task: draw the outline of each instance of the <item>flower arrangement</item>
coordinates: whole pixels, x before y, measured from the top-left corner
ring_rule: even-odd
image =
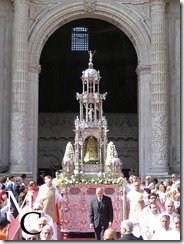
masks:
[[[74,159],[74,150],[73,146],[71,142],[68,142],[65,150],[64,158]]]
[[[72,175],[69,179],[66,175],[62,174],[61,174],[58,179],[59,183],[65,187],[67,187],[71,185],[77,185],[84,184],[89,185],[98,184],[115,185],[122,186],[124,184],[124,180],[121,176],[117,178],[107,177],[104,176],[106,175],[95,177],[86,177],[84,178],[77,176]]]
[[[116,159],[114,160],[118,159],[118,154],[115,146],[113,142],[111,141],[110,141],[107,146],[107,153],[106,164],[108,167],[108,172],[112,171],[111,170],[111,167],[113,163],[114,159]]]

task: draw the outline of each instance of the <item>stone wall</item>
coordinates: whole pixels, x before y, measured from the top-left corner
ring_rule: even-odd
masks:
[[[55,137],[51,137],[53,130],[48,128],[48,135],[44,137],[40,137],[43,128],[38,128],[37,124],[38,118],[38,95],[39,65],[40,53],[49,37],[60,26],[74,19],[86,17],[100,18],[100,19],[111,22],[123,31],[131,40],[136,50],[138,57],[138,80],[139,84],[138,93],[138,118],[139,144],[133,137],[126,139],[127,134],[121,131],[121,138],[119,138],[119,133],[124,125],[116,126],[109,121],[109,139],[112,138],[117,148],[120,158],[131,167],[137,164],[137,154],[139,154],[139,172],[143,175],[148,172],[152,164],[152,136],[155,136],[151,128],[155,129],[156,121],[151,118],[152,110],[154,106],[153,101],[154,96],[151,85],[155,85],[153,81],[153,73],[154,59],[151,63],[150,52],[153,35],[151,36],[152,27],[156,27],[157,32],[157,13],[160,18],[165,13],[163,29],[166,37],[165,43],[160,39],[163,46],[167,48],[164,74],[167,78],[164,82],[165,89],[164,94],[168,96],[167,111],[168,119],[167,123],[168,127],[167,135],[168,153],[168,161],[164,160],[164,165],[174,171],[180,169],[180,136],[181,132],[180,127],[180,28],[180,0],[127,1],[123,0],[115,1],[108,1],[100,0],[95,2],[95,5],[86,6],[84,1],[79,0],[71,1],[54,0],[22,1],[0,0],[0,165],[7,165],[12,158],[12,165],[18,164],[16,170],[28,167],[22,167],[28,165],[31,172],[34,168],[34,177],[36,174],[38,164],[44,167],[51,161],[58,163],[62,158],[65,146],[69,140],[73,139],[72,130],[73,121],[70,121],[71,124],[66,137],[61,124],[57,131],[61,137],[57,139],[57,132]],[[19,99],[19,106],[23,102],[28,105],[26,113],[27,124],[23,124],[25,130],[22,138],[21,136],[22,130],[19,124],[15,125],[16,130],[12,130],[15,121],[11,119],[11,109],[15,105],[12,96],[12,90],[15,98],[20,98],[20,95],[24,94],[24,101]],[[26,28],[23,36],[19,36],[22,40],[26,47],[26,57],[23,55],[19,55],[19,50],[13,50],[13,46],[20,45],[20,50],[24,53],[23,47],[17,38],[17,30],[13,31],[13,27],[14,21],[20,32],[23,25]],[[14,67],[12,72],[12,60],[19,61],[24,70],[19,70],[18,66]],[[26,91],[22,91],[17,77],[21,78],[21,81]],[[159,57],[159,43],[156,43],[156,58]],[[28,19],[28,25],[20,18],[19,13],[24,17]],[[20,151],[16,149],[17,143],[25,147]],[[20,140],[14,140],[18,135]],[[40,153],[37,158],[37,148]],[[68,123],[66,120],[64,129]],[[39,138],[39,146],[37,146],[38,138]],[[163,127],[161,123],[161,134]],[[29,50],[27,54],[27,45]],[[36,132],[39,131],[39,137]],[[34,17],[33,13],[37,13]],[[158,38],[162,38],[161,34]],[[27,59],[29,63],[27,67]],[[128,156],[130,158],[127,163]],[[162,80],[155,80],[159,82]],[[47,161],[44,160],[48,157]],[[134,161],[133,165],[130,164]]]

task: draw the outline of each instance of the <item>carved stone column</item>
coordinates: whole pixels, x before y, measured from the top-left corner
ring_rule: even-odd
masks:
[[[13,0],[14,6],[14,23],[13,42],[13,46],[12,82],[12,91],[11,98],[12,96],[11,105],[11,134],[10,151],[11,173],[14,174],[19,173],[17,174],[28,172],[27,161],[27,84],[28,62],[28,6],[29,0]]]
[[[151,106],[152,112],[152,166],[150,170],[156,175],[164,175],[168,174],[168,111],[168,100],[167,93],[168,95],[167,78],[167,72],[166,49],[166,39],[165,10],[165,0],[151,0],[151,15],[152,19],[151,34],[151,64],[152,82],[151,86],[152,102]]]

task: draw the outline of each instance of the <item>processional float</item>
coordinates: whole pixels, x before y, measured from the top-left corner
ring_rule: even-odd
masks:
[[[107,93],[100,94],[100,72],[95,70],[93,66],[93,60],[94,52],[89,51],[89,59],[88,68],[82,72],[82,94],[76,93],[76,98],[79,102],[79,113],[74,122],[74,130],[75,136],[74,145],[70,142],[67,143],[65,153],[62,162],[61,184],[67,186],[64,192],[66,200],[62,207],[61,222],[62,224],[61,231],[66,232],[89,232],[93,231],[89,227],[88,218],[89,206],[91,198],[94,197],[96,189],[100,184],[103,185],[106,195],[109,195],[112,199],[114,210],[114,228],[119,229],[123,217],[122,190],[124,180],[123,180],[121,171],[122,163],[118,156],[116,148],[112,141],[108,142],[108,135],[107,120],[103,113],[103,101],[106,99]]]

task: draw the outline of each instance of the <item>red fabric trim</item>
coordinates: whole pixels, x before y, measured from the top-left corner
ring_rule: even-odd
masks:
[[[56,203],[56,224],[59,225],[60,224],[60,220],[59,211],[58,203]]]

